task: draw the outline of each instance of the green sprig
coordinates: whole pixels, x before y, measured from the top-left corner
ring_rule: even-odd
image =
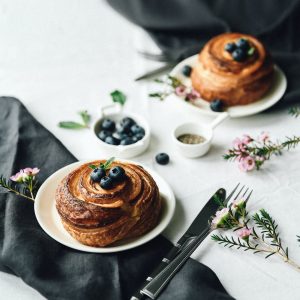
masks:
[[[295,106],[297,107],[291,107],[288,112],[288,113],[296,118],[300,115],[300,106]]]
[[[69,129],[73,129],[77,130],[80,129],[89,128],[89,124],[91,119],[91,117],[86,110],[82,111],[81,111],[77,114],[79,114],[82,120],[82,123],[77,122],[73,121],[62,121],[58,123],[58,125],[60,128]]]
[[[105,170],[109,169],[112,163],[115,159],[115,157],[112,157],[110,158],[106,161],[104,163],[100,163],[99,168],[105,169],[103,170]],[[96,165],[90,164],[89,167],[90,168],[94,170],[94,169],[98,168]]]
[[[27,188],[28,187],[23,186],[6,179],[3,175],[0,175],[0,186],[4,188],[10,192],[15,193],[15,194],[31,200],[34,201],[34,199],[33,195],[29,196],[26,194],[29,192]],[[36,187],[36,182],[35,185]]]

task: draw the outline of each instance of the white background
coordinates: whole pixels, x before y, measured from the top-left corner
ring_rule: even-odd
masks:
[[[129,97],[126,109],[141,113],[149,120],[153,134],[150,149],[143,155],[134,159],[155,169],[167,180],[174,190],[177,200],[177,207],[174,219],[164,234],[174,242],[183,232],[213,192],[221,186],[230,189],[239,181],[255,189],[249,206],[251,210],[266,208],[278,221],[283,237],[283,242],[289,245],[291,257],[300,262],[300,249],[295,236],[300,233],[299,219],[300,203],[300,173],[299,150],[294,150],[267,163],[261,171],[248,174],[241,173],[234,164],[222,160],[222,155],[235,137],[247,133],[255,136],[265,129],[276,139],[289,135],[299,134],[300,119],[295,119],[289,116],[286,111],[268,113],[246,118],[227,121],[216,130],[213,147],[207,156],[199,159],[187,159],[180,156],[172,147],[171,132],[175,125],[186,120],[196,120],[205,124],[211,120],[181,109],[170,99],[162,103],[147,97],[147,93],[158,87],[149,82],[135,83],[133,79],[145,71],[154,68],[157,64],[143,60],[136,52],[136,45],[145,45],[135,27],[122,18],[99,0],[84,1],[80,0],[49,1],[27,0],[0,0],[0,95],[8,95],[18,97],[39,121],[64,143],[69,150],[79,159],[101,158],[101,149],[89,130],[77,132],[64,130],[57,127],[58,121],[77,118],[76,112],[87,108],[95,120],[99,106],[110,102],[109,93],[116,88],[124,91]],[[207,239],[192,256],[214,270],[229,293],[237,299],[300,299],[300,273],[273,256],[267,260],[260,256],[224,248]],[[43,299],[40,295],[14,276],[0,273],[0,299]],[[171,162],[168,166],[160,166],[154,163],[154,154],[164,151],[170,154]]]

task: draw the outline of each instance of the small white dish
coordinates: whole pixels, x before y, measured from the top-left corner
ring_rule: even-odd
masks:
[[[222,112],[210,125],[202,125],[198,123],[192,122],[184,123],[176,127],[173,133],[173,140],[176,147],[180,153],[184,156],[189,158],[193,158],[200,157],[206,154],[209,150],[212,142],[213,136],[213,129],[217,126],[222,122],[230,116],[227,112]],[[179,135],[180,136],[184,134],[193,134],[201,136],[205,139],[203,142],[196,144],[187,144],[178,140]]]
[[[284,94],[287,87],[287,80],[285,75],[281,69],[275,64],[275,69],[272,87],[270,89],[260,100],[250,104],[244,105],[234,106],[230,107],[226,110],[231,118],[243,117],[259,113],[269,108],[275,104],[281,99]],[[173,94],[171,97],[173,102],[174,98],[180,101],[180,102],[184,108],[189,108],[197,112],[205,115],[216,116],[220,113],[214,112],[209,108],[209,102],[202,99],[198,99],[195,105],[189,102],[185,101],[181,98]],[[190,87],[192,85],[190,78],[185,77],[182,73],[182,68],[186,65],[193,67],[195,66],[198,56],[198,54],[185,59],[177,65],[174,68],[170,73],[170,75],[176,77],[181,80],[183,84]]]
[[[44,231],[51,237],[58,242],[68,247],[85,252],[102,253],[112,253],[127,250],[141,245],[149,241],[158,235],[167,227],[173,216],[175,209],[175,197],[170,187],[164,179],[153,170],[143,166],[151,175],[158,185],[163,201],[161,216],[159,222],[156,227],[149,232],[140,237],[120,241],[111,246],[98,248],[84,245],[80,243],[72,237],[69,234],[64,228],[61,222],[60,217],[55,206],[55,192],[58,185],[63,178],[70,172],[86,162],[76,162],[62,168],[54,173],[47,179],[45,181],[39,189],[35,199],[34,208],[35,214],[38,222]]]
[[[148,147],[150,143],[150,138],[151,134],[150,131],[150,127],[147,121],[140,115],[132,113],[123,113],[122,106],[116,103],[114,104],[102,107],[100,111],[100,116],[92,126],[92,132],[94,136],[97,140],[100,146],[103,151],[108,156],[113,156],[121,158],[131,158],[137,156],[145,151]],[[101,124],[104,119],[108,118],[118,123],[123,117],[129,117],[136,121],[138,125],[142,126],[145,131],[145,136],[140,140],[133,144],[129,145],[111,145],[106,143],[100,139],[97,135],[100,131]]]

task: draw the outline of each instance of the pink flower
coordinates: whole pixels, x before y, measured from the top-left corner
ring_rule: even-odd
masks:
[[[18,182],[20,182],[18,183],[24,182],[29,179],[32,178],[33,178],[39,173],[40,169],[36,168],[29,168],[21,169],[19,172],[9,178],[13,181]]]
[[[27,168],[23,169],[23,171],[26,175],[30,176],[34,176],[38,174],[40,170],[40,168],[39,170],[36,166],[35,168]]]
[[[179,86],[175,88],[175,94],[180,97],[185,97],[186,95],[186,87],[183,85],[179,85]]]
[[[252,142],[254,140],[248,135],[244,134],[243,136],[242,143],[247,145],[248,144]]]
[[[236,231],[236,232],[239,237],[245,240],[248,240],[250,235],[251,235],[252,231],[251,229],[246,228],[242,228]]]
[[[250,171],[254,169],[255,167],[255,161],[251,156],[247,156],[240,160],[239,165],[240,170],[244,172]]]
[[[263,143],[265,143],[269,141],[270,139],[269,134],[266,132],[262,132],[259,138]]]
[[[199,98],[200,96],[200,95],[196,90],[192,89],[191,92],[187,93],[186,98],[188,100],[195,100]]]
[[[14,175],[13,174],[10,178],[10,180],[17,182],[21,182],[23,181],[23,177],[24,173],[23,170],[20,170],[19,172]]]
[[[223,221],[228,217],[229,213],[229,208],[224,208],[221,210],[216,212],[216,214],[212,221],[212,224],[214,228],[221,227],[222,227]]]
[[[240,138],[236,138],[233,142],[233,147],[234,145],[235,150],[244,151],[245,151],[245,144]]]

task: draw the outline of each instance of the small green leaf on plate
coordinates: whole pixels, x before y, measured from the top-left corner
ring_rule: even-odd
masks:
[[[93,169],[93,170],[97,168],[97,166],[91,164],[90,166],[89,164],[89,168]]]
[[[124,105],[126,101],[126,95],[122,92],[118,90],[116,90],[110,93],[110,94],[112,98],[112,101],[117,103],[121,103],[119,104]]]

